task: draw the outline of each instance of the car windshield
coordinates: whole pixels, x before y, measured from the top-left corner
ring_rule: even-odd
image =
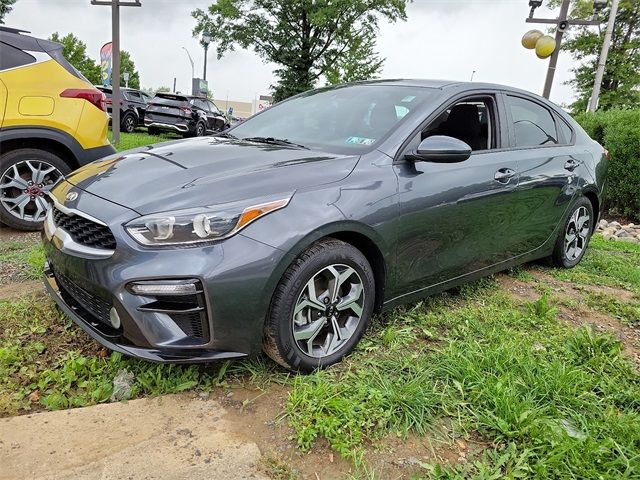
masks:
[[[260,138],[284,140],[311,148],[319,149],[334,153],[362,153],[371,149],[381,139],[402,121],[404,117],[421,104],[433,93],[431,88],[366,84],[311,91],[285,102],[277,104],[260,114],[248,119],[231,130],[232,135],[239,138]]]

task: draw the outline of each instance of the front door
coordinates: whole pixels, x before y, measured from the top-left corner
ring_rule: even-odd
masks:
[[[445,109],[438,118],[418,134],[413,144],[431,135],[448,135],[463,140],[472,147],[472,157],[461,163],[438,163],[414,162],[400,159],[395,166],[399,182],[399,204],[400,216],[398,221],[397,276],[399,290],[408,293],[447,281],[510,259],[514,256],[510,234],[518,208],[511,200],[518,183],[518,164],[510,153],[501,148],[507,140],[506,133],[500,126],[500,110],[495,94],[462,99]]]

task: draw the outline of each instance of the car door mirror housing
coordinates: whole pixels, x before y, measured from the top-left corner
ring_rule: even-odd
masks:
[[[435,135],[425,138],[421,142],[416,150],[408,152],[405,156],[408,160],[438,163],[453,163],[465,161],[471,156],[472,150],[470,146],[461,140],[452,137]]]

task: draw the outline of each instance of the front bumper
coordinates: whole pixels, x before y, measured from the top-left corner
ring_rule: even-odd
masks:
[[[141,348],[133,345],[120,343],[121,336],[108,334],[100,327],[100,323],[87,316],[81,316],[78,312],[78,307],[70,305],[64,300],[59,286],[47,261],[45,268],[44,282],[47,292],[65,314],[94,339],[108,349],[134,358],[161,363],[200,363],[220,360],[246,357],[247,354],[236,352],[226,352],[206,350],[188,350],[184,351],[176,350],[165,350],[150,348]]]
[[[52,191],[57,203],[75,215],[86,215],[107,225],[116,239],[116,248],[107,256],[101,258],[65,243],[57,233],[48,228],[42,236],[47,262],[45,284],[51,297],[70,318],[96,340],[108,348],[126,355],[157,362],[192,363],[247,356],[261,351],[264,320],[276,282],[274,272],[285,255],[280,251],[239,234],[216,244],[193,248],[153,249],[140,246],[124,231],[123,224],[138,215],[134,212],[83,191],[74,201],[62,201],[70,190],[80,191],[64,181]],[[202,330],[197,334],[187,328],[161,306],[156,307],[162,298],[135,294],[130,285],[137,282],[163,281],[178,281],[191,278],[200,285]],[[113,328],[109,321],[110,308],[114,308],[122,322],[119,328]]]

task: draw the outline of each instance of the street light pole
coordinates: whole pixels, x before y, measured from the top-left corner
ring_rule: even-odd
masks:
[[[206,34],[202,36],[202,41],[204,45],[204,61],[203,78],[206,82],[207,76],[207,66],[208,48],[211,41],[211,37]]]
[[[564,31],[559,28],[558,27],[555,38],[556,44],[556,48],[551,57],[547,73],[547,75],[543,92],[543,97],[549,99],[557,65],[562,42]],[[560,22],[566,22],[571,0],[563,0],[560,13],[558,20]]]
[[[195,69],[194,62],[189,52],[185,47],[181,47],[186,53],[187,54],[191,65],[192,73],[192,79],[195,78]]]
[[[596,20],[585,20],[568,18],[568,14],[570,6],[570,0],[563,0],[560,12],[559,17],[555,19],[548,19],[534,18],[535,9],[541,6],[543,2],[540,0],[530,0],[529,4],[531,8],[529,16],[526,20],[527,23],[548,24],[557,25],[555,41],[556,39],[556,48],[551,56],[543,92],[544,98],[549,98],[556,70],[564,33],[570,26],[579,25],[598,25],[601,23]]]
[[[619,0],[613,0],[610,13],[602,50],[599,61],[594,83],[594,86],[588,109],[591,112],[595,112],[598,106],[602,83],[609,52],[619,4]]]
[[[92,0],[90,4],[94,5],[111,6],[112,10],[112,73],[111,77],[112,91],[112,143],[118,145],[120,138],[120,106],[121,102],[120,79],[120,12],[119,10],[120,6],[130,6],[141,7],[140,0]]]

